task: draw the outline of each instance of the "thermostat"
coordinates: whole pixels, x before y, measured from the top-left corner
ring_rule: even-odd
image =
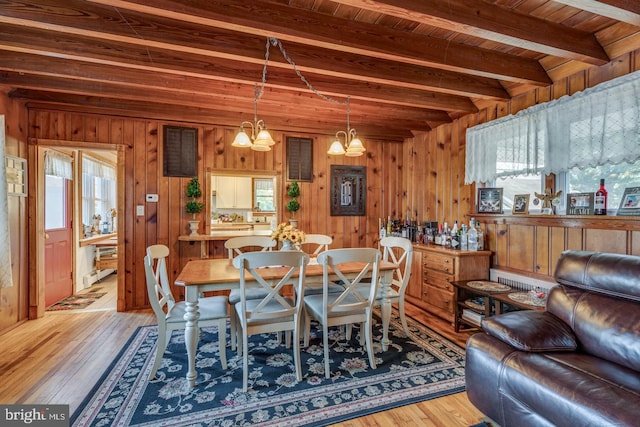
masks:
[[[146,202],[158,202],[158,194],[146,194]]]

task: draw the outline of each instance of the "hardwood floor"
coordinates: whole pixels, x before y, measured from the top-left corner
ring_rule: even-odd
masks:
[[[39,404],[69,404],[71,414],[75,411],[136,328],[142,325],[155,324],[155,318],[150,310],[119,313],[115,311],[115,286],[110,284],[110,277],[93,286],[100,286],[109,293],[92,304],[87,309],[47,313],[42,318],[26,322],[0,335],[2,346],[0,353],[0,403]],[[341,427],[410,426],[466,427],[485,419],[483,415],[470,404],[464,392],[390,410],[336,424]],[[464,345],[469,334],[455,334],[449,324],[411,308],[410,314],[459,345]]]

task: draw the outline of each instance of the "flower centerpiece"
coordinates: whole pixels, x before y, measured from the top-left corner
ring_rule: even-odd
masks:
[[[298,246],[306,240],[306,236],[304,232],[295,228],[291,225],[286,223],[280,223],[272,233],[271,238],[283,243],[282,244],[282,250],[295,250],[297,245]]]

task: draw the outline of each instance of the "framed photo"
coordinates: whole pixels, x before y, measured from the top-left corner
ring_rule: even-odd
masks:
[[[502,214],[502,202],[503,188],[478,188],[477,213],[487,213]]]
[[[627,187],[624,191],[617,213],[618,216],[640,216],[640,187]]]
[[[584,192],[582,193],[567,193],[567,204],[566,215],[594,215],[594,192]]]
[[[331,206],[331,216],[364,216],[366,204],[366,167],[362,166],[332,165],[331,166],[330,208]]]
[[[529,201],[530,195],[528,194],[519,194],[514,196],[512,214],[527,214],[528,212]]]

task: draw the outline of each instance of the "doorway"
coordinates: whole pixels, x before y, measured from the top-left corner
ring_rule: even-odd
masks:
[[[80,294],[99,291],[110,295],[98,304],[103,309],[117,310],[118,268],[117,257],[106,268],[102,262],[101,270],[96,270],[97,243],[105,240],[119,242],[116,215],[121,209],[118,203],[122,198],[116,196],[123,184],[117,181],[119,165],[119,151],[115,145],[108,150],[89,147],[38,146],[39,164],[43,165],[38,171],[37,182],[42,190],[37,192],[38,228],[43,231],[39,246],[37,285],[39,306],[38,313],[43,313],[47,307],[68,297],[75,297]],[[50,171],[49,156],[52,152],[71,160],[71,179],[63,178]]]

